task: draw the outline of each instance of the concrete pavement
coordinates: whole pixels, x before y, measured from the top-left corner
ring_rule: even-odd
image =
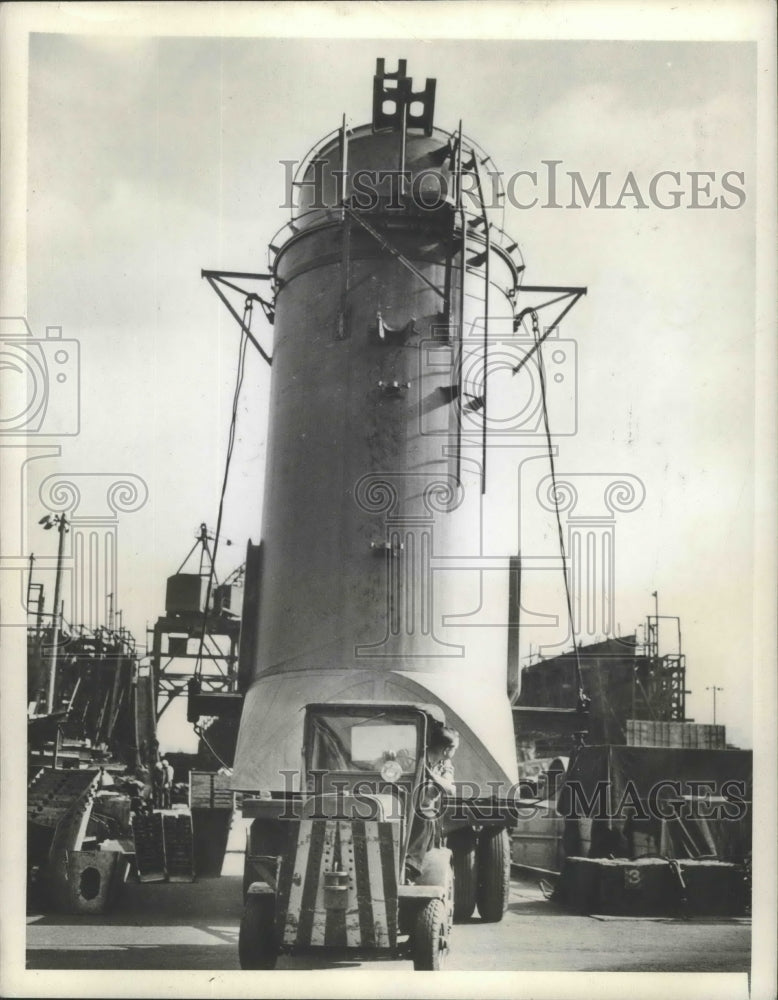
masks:
[[[477,919],[454,928],[447,970],[538,971],[610,971],[745,972],[750,966],[750,920],[743,918],[717,919],[625,918],[570,915],[544,897],[533,879],[513,879],[509,910],[501,924],[483,924]],[[204,879],[192,884],[128,883],[114,912],[97,918],[34,913],[27,916],[27,969],[139,969],[238,970],[237,940],[241,909],[241,879],[234,877]],[[278,969],[388,968],[386,962],[332,964],[315,958],[281,958]],[[398,969],[411,969],[408,962],[397,964]]]

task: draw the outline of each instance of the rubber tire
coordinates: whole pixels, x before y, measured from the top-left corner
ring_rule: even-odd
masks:
[[[246,970],[267,970],[274,969],[277,961],[277,951],[274,940],[274,916],[275,896],[268,894],[252,894],[247,897],[240,925],[238,947],[240,968]]]
[[[425,904],[417,913],[412,943],[413,966],[416,971],[438,971],[443,965],[448,949],[448,922],[445,902],[440,899],[434,899]]]
[[[242,879],[242,897],[244,905],[248,897],[248,890],[254,879],[249,868],[249,863],[247,855],[244,859],[244,867]]]
[[[244,854],[244,861],[242,882],[243,898],[244,906],[247,899],[249,887],[254,879],[249,860],[249,856],[251,852],[251,833],[249,829],[246,832],[246,840]]]
[[[476,846],[475,838],[470,834],[458,836],[450,846],[453,853],[454,883],[454,899],[453,918],[456,923],[466,922],[471,918],[475,910],[478,885],[477,873]]]
[[[507,909],[510,889],[510,840],[507,830],[486,827],[480,834],[477,847],[478,885],[476,903],[482,921],[487,923],[500,922]]]

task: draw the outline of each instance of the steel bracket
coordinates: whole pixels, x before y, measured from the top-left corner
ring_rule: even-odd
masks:
[[[380,309],[376,315],[376,328],[378,337],[381,342],[388,345],[395,343],[405,343],[412,336],[416,333],[416,318],[412,317],[407,323],[400,327],[391,327],[384,323]]]
[[[410,388],[411,384],[410,382],[387,381],[389,382],[379,381],[378,386],[385,395],[396,397],[400,396],[405,391]]]
[[[383,540],[381,541],[373,541],[370,546],[372,551],[376,553],[390,554],[395,557],[399,556],[399,552],[403,551],[404,547],[403,543],[394,543]]]

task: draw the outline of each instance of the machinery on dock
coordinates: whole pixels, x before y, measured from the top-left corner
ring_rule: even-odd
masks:
[[[27,741],[27,889],[43,909],[54,908],[74,914],[97,914],[109,909],[118,896],[134,851],[131,826],[131,793],[124,783],[146,760],[156,739],[149,673],[142,671],[133,635],[110,618],[108,626],[88,627],[66,623],[61,610],[45,619],[43,583],[32,582],[34,557],[30,557],[27,605],[29,610],[27,676],[28,700]],[[62,540],[68,527],[64,514],[56,517],[60,540],[53,607],[58,609],[62,560]]]

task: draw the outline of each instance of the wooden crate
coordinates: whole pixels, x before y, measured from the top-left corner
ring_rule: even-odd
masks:
[[[724,726],[675,721],[631,720],[626,721],[627,745],[693,749],[726,749],[726,734]]]
[[[662,858],[615,859],[567,858],[559,880],[557,898],[574,912],[629,916],[714,916],[743,914],[746,910],[747,893],[743,870],[735,864],[713,860],[684,860],[679,862],[680,879],[678,869]]]
[[[749,892],[742,866],[731,863],[709,859],[703,860],[684,860],[680,862],[681,872],[687,887],[687,899],[686,912],[690,915],[721,916],[741,915],[746,913],[749,902]]]
[[[618,915],[639,916],[680,914],[682,906],[681,885],[669,863],[659,858],[643,858],[634,860],[618,859],[601,859],[597,861],[597,892],[594,912]]]
[[[157,812],[150,814],[143,814],[135,815],[132,823],[135,845],[135,856],[138,875],[141,882],[151,882],[164,881],[167,876],[165,861],[165,847],[164,843],[162,813]]]
[[[192,818],[190,813],[186,812],[167,811],[162,815],[163,827],[163,837],[166,867],[169,881],[174,882],[190,882],[194,880],[194,863]]]
[[[234,810],[235,806],[235,795],[230,786],[231,779],[229,775],[194,770],[189,772],[189,809],[201,808]]]

